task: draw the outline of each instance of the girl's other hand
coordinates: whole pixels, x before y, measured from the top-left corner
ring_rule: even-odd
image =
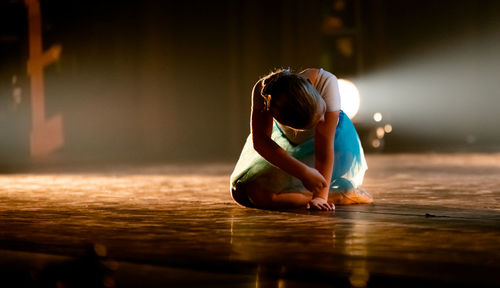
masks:
[[[315,195],[318,193],[327,186],[327,183],[325,179],[321,173],[317,170],[313,168],[309,167],[308,167],[301,180],[304,186],[307,190],[311,192]]]
[[[333,203],[329,203],[324,199],[320,197],[316,197],[318,198],[313,198],[307,205],[307,209],[316,210],[327,211],[331,211],[335,210],[335,206]]]

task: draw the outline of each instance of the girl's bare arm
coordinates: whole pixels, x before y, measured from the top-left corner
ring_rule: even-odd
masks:
[[[316,127],[315,136],[315,167],[324,177],[327,183],[330,183],[334,164],[334,137],[339,116],[340,111],[333,111],[331,112],[326,112],[325,115],[324,121],[320,121]],[[313,194],[313,198],[322,198],[326,200],[328,199],[329,185]]]
[[[260,94],[261,88],[261,81],[258,81],[255,85],[252,92],[251,132],[254,148],[264,159],[288,173],[300,179],[309,191],[318,193],[327,183],[322,175],[315,169],[309,167],[291,156],[275,142],[271,138],[273,123],[273,118],[270,112],[264,110],[264,100]]]

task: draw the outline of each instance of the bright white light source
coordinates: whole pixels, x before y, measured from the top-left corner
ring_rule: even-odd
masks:
[[[380,122],[382,119],[383,118],[381,113],[380,112],[376,112],[375,114],[374,112],[373,118],[376,122]]]
[[[387,123],[384,127],[384,131],[387,133],[391,133],[392,131],[392,125],[388,124]]]
[[[341,99],[341,109],[346,113],[349,118],[353,118],[357,113],[359,109],[360,103],[360,97],[359,92],[355,85],[351,82],[343,79],[339,79],[338,81]]]

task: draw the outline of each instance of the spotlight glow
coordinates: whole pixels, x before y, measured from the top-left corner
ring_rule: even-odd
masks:
[[[383,117],[381,113],[379,112],[375,112],[377,113],[374,113],[373,117],[374,121],[379,122],[383,119]]]
[[[346,113],[349,118],[353,118],[357,113],[359,109],[360,103],[360,97],[359,92],[356,86],[350,81],[343,79],[339,79],[338,81],[341,99],[341,107],[345,114]]]
[[[378,127],[376,131],[377,138],[382,139],[384,137],[385,133],[384,128],[380,127]]]
[[[385,134],[386,133],[391,133],[392,131],[392,125],[388,124],[387,123],[384,127]]]

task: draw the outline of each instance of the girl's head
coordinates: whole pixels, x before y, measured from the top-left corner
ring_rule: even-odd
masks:
[[[326,110],[326,104],[318,92],[308,79],[300,75],[292,73],[288,70],[278,70],[263,78],[261,94],[264,97],[266,110],[270,112],[276,120],[282,124],[298,129],[304,129],[312,127],[322,118]]]

